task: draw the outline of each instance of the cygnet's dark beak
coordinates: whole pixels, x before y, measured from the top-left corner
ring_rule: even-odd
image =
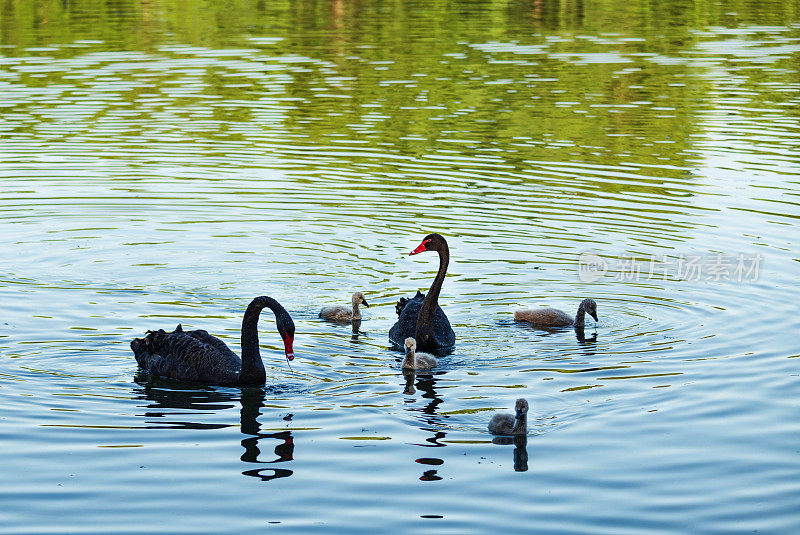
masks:
[[[517,412],[516,410],[516,414],[515,418],[518,419],[522,418],[524,411],[518,410]]]
[[[366,300],[364,299],[362,299],[362,303],[365,307],[369,308],[370,306]]]
[[[591,311],[589,312],[591,316],[594,320],[596,322],[600,321],[598,319],[598,317],[596,311]]]

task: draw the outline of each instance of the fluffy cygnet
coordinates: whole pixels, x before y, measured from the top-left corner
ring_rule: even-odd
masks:
[[[361,292],[355,292],[352,297],[352,309],[348,309],[347,307],[340,305],[323,307],[318,315],[321,318],[338,321],[344,321],[361,320],[361,314],[359,308],[359,304],[363,304],[367,309],[369,306],[364,296]]]
[[[549,327],[573,326],[578,327],[583,327],[586,313],[590,314],[595,321],[598,321],[596,304],[593,299],[587,298],[580,303],[576,316],[574,318],[560,310],[552,308],[546,308],[522,310],[514,312],[514,320],[520,322],[527,322],[535,325]]]
[[[416,339],[409,337],[404,340],[405,357],[402,363],[402,368],[415,370],[432,368],[436,366],[437,364],[436,358],[432,355],[425,353],[416,354]]]
[[[525,399],[521,398],[516,400],[515,407],[516,414],[500,413],[494,414],[488,425],[488,429],[491,433],[499,435],[527,435],[527,414],[529,407],[528,403]]]

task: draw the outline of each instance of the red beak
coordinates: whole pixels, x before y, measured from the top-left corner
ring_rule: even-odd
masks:
[[[285,353],[288,362],[294,359],[293,347],[293,337],[287,335],[284,339],[285,349]]]
[[[418,254],[427,250],[426,247],[426,243],[430,240],[425,240],[416,248],[411,252],[410,251],[409,255],[413,255]]]

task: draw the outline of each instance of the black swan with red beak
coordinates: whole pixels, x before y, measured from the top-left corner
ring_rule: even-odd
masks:
[[[426,251],[436,251],[439,255],[439,269],[427,295],[417,292],[416,296],[410,299],[401,298],[396,305],[398,320],[391,328],[389,332],[389,339],[393,344],[402,347],[406,338],[412,337],[416,340],[418,349],[422,351],[439,351],[451,348],[455,345],[455,334],[444,311],[439,307],[438,300],[449,261],[449,249],[445,238],[435,233],[425,237],[420,245],[409,254],[413,255]]]
[[[270,308],[275,313],[277,329],[283,340],[287,361],[294,360],[293,345],[295,327],[292,319],[283,307],[268,295],[254,298],[245,311],[241,332],[241,359],[232,352],[223,341],[204,330],[183,331],[181,324],[172,332],[162,330],[148,331],[144,338],[136,338],[130,344],[139,367],[151,375],[186,381],[226,385],[263,385],[266,381],[265,369],[260,354],[257,327],[260,312],[265,308]]]

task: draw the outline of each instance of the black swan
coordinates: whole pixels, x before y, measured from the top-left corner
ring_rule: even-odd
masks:
[[[318,317],[331,320],[347,322],[361,319],[361,314],[359,308],[359,304],[363,304],[365,307],[370,308],[362,292],[355,292],[352,297],[352,309],[348,309],[347,307],[340,305],[322,307]]]
[[[265,369],[260,355],[257,328],[258,319],[262,309],[268,307],[274,312],[278,331],[283,339],[287,361],[294,360],[293,345],[295,327],[292,319],[283,307],[271,297],[262,296],[254,298],[247,308],[242,322],[241,337],[242,358],[237,357],[222,340],[210,335],[204,330],[183,331],[182,326],[178,325],[175,331],[168,333],[163,330],[148,331],[144,338],[136,338],[130,344],[137,362],[142,369],[152,375],[186,381],[230,385],[263,385],[266,380]]]
[[[401,367],[406,370],[415,370],[434,368],[437,364],[436,358],[432,355],[425,353],[416,353],[416,342],[414,338],[408,337],[404,342],[405,352],[405,356]]]
[[[488,425],[488,429],[491,433],[499,435],[527,435],[527,414],[529,407],[528,403],[525,399],[521,398],[516,400],[515,407],[516,414],[500,413],[494,414]]]
[[[411,337],[415,338],[419,348],[424,351],[437,351],[450,348],[455,345],[455,334],[447,317],[438,304],[438,299],[445,276],[449,260],[449,250],[446,240],[441,235],[434,233],[426,236],[418,247],[409,254],[413,255],[426,251],[437,251],[439,255],[439,270],[426,296],[419,292],[411,299],[401,298],[396,305],[398,320],[391,328],[389,332],[389,340],[398,346],[402,346],[406,338]]]
[[[529,310],[519,310],[514,313],[514,320],[520,322],[525,322],[540,326],[551,327],[555,327],[568,326],[572,325],[576,328],[580,328],[584,327],[584,323],[585,313],[590,314],[595,321],[598,321],[596,304],[593,299],[587,298],[580,303],[576,316],[573,318],[561,310],[550,308],[545,308]]]

